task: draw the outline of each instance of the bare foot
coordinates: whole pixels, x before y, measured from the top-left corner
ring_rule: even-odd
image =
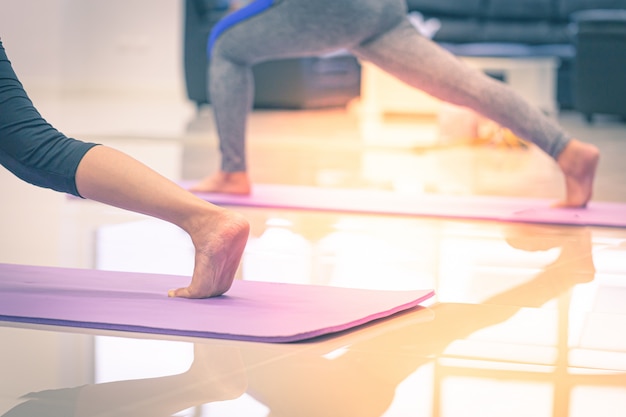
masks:
[[[229,172],[218,171],[218,172],[204,179],[197,184],[190,187],[189,191],[194,192],[202,192],[223,193],[232,194],[249,195],[251,191],[251,185],[246,171]]]
[[[581,142],[577,140],[573,139],[568,144],[557,159],[557,163],[561,169],[565,177],[566,187],[566,195],[565,199],[554,206],[558,207],[569,207],[573,208],[586,206],[592,196],[594,179],[599,159],[599,150],[593,145]]]
[[[188,287],[170,290],[167,294],[171,297],[196,298],[207,298],[222,295],[231,287],[249,236],[249,224],[245,218],[239,214],[225,209],[220,209],[217,215],[214,211],[199,219],[194,219],[194,223],[188,230],[195,248],[195,261],[194,270],[191,282]]]

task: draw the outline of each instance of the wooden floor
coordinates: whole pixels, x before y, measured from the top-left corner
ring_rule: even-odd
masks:
[[[296,416],[412,416],[525,416],[618,417],[626,410],[626,241],[625,229],[521,224],[447,219],[232,207],[250,219],[252,231],[237,279],[380,289],[434,288],[437,296],[422,309],[330,338],[295,344],[264,344],[0,323],[0,415],[5,416]],[[553,162],[534,148],[438,141],[432,134],[434,119],[393,116],[373,125],[355,103],[347,109],[295,111],[255,111],[250,120],[249,161],[255,183],[381,189],[415,193],[557,198],[563,194],[562,178]],[[10,263],[166,273],[188,275],[193,267],[189,243],[183,232],[161,221],[26,185],[2,169],[0,183],[4,197],[0,206],[0,263]],[[197,114],[190,103],[111,98],[35,96],[35,102],[48,120],[72,137],[103,142],[129,153],[174,180],[194,180],[218,167],[217,142],[209,108]],[[626,125],[607,117],[590,126],[576,113],[562,113],[558,119],[573,135],[600,146],[602,156],[594,199],[626,203]],[[411,146],[398,145],[397,135],[410,138]]]

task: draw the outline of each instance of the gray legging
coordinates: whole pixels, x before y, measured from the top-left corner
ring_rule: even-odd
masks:
[[[360,59],[368,61],[410,85],[452,104],[468,107],[510,129],[517,135],[534,143],[553,158],[558,157],[570,138],[555,122],[529,103],[504,83],[494,80],[481,72],[468,66],[451,54],[420,34],[408,20],[405,0],[275,0],[272,4],[255,14],[234,22],[219,34],[211,51],[210,78],[210,94],[214,109],[222,156],[222,169],[227,172],[246,171],[245,142],[246,119],[253,102],[254,87],[251,67],[258,62],[282,58],[313,56],[346,49]],[[252,3],[267,3],[267,0],[258,0]]]

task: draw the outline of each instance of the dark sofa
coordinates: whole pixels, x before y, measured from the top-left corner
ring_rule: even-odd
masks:
[[[261,63],[252,68],[255,85],[254,108],[272,108],[293,109],[335,107],[344,106],[351,100],[360,95],[360,65],[357,59],[351,55],[343,53],[338,53],[327,56],[287,59]],[[184,49],[184,65],[187,96],[199,107],[210,103],[210,95],[208,89],[208,69],[209,63],[206,52],[209,33],[218,20],[229,13],[229,0],[185,0]]]
[[[576,67],[582,64],[576,59],[577,53],[578,28],[574,16],[583,11],[599,9],[605,10],[626,9],[626,0],[407,0],[408,10],[422,13],[425,19],[438,19],[441,25],[433,39],[458,55],[477,56],[514,56],[518,55],[537,56],[557,56],[560,60],[557,78],[557,102],[562,109],[585,107],[586,97],[576,97],[576,91],[580,91],[580,83],[576,75]],[[614,71],[609,71],[611,79],[617,76],[618,66],[614,66]],[[595,56],[594,59],[609,59],[610,57]]]
[[[557,78],[557,100],[560,108],[575,108],[574,92],[579,88],[575,85],[576,47],[576,27],[572,16],[581,11],[593,9],[626,9],[626,0],[407,0],[408,12],[419,12],[427,19],[435,18],[441,22],[441,26],[434,36],[434,40],[458,55],[481,56],[557,56],[560,60]],[[341,105],[359,94],[358,83],[358,63],[351,57],[341,56],[320,62],[320,58],[302,59],[262,64],[261,68],[255,69],[255,79],[257,83],[257,97],[255,101],[259,106],[276,104],[276,107],[307,107],[308,102],[320,105]],[[227,12],[228,0],[186,0],[185,47],[185,67],[189,97],[199,104],[209,102],[206,91],[206,39],[213,23]],[[292,93],[284,89],[264,88],[272,84],[273,72],[280,73],[283,84],[290,77]],[[331,85],[320,93],[319,86],[325,84]],[[333,79],[330,84],[323,80]],[[283,97],[272,97],[273,93]],[[603,59],[595,55],[594,59]]]
[[[576,44],[574,96],[576,110],[583,114],[590,123],[593,119],[594,114],[603,114],[619,116],[626,122],[626,78],[624,68],[626,68],[626,10],[588,10],[578,12],[573,15],[577,27]]]

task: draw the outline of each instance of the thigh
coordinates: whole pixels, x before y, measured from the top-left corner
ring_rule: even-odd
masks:
[[[468,81],[484,75],[464,64],[456,57],[419,33],[417,29],[405,18],[404,20],[375,39],[364,43],[353,48],[352,52],[361,59],[371,62],[385,71],[408,84],[425,91],[438,97],[442,95],[446,96],[460,89],[469,89]]]
[[[275,0],[274,4],[255,15],[234,24],[222,33],[215,43],[216,53],[227,59],[246,64],[252,64],[271,59],[319,55],[353,47],[393,26],[406,15],[406,7],[404,1],[392,0]]]

